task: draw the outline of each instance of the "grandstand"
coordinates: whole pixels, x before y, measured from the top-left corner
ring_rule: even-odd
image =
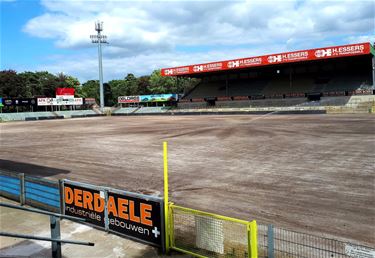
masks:
[[[369,43],[358,44],[307,50],[232,60],[162,69],[162,76],[192,77],[200,79],[200,82],[180,99],[177,107],[186,109],[211,107],[226,108],[230,107],[234,108],[258,106],[258,107],[306,105],[306,102],[313,100],[328,103],[332,103],[331,97],[341,97],[340,103],[344,106],[349,98],[341,98],[356,95],[374,95],[374,69],[372,64],[375,52],[373,46]],[[325,97],[330,99],[324,101]]]
[[[171,109],[168,107],[146,107],[141,106],[137,107],[123,107],[113,111],[112,114],[113,115],[133,115],[152,114],[162,114],[167,112]]]
[[[92,110],[76,110],[72,111],[57,111],[49,112],[51,111],[39,112],[29,112],[7,113],[0,113],[0,121],[13,121],[34,120],[56,119],[57,119],[80,117],[98,116],[99,114]]]

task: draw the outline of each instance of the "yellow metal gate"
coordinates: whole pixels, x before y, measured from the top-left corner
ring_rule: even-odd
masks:
[[[257,245],[257,224],[255,220],[250,222],[197,210],[192,209],[179,206],[173,204],[169,204],[168,232],[170,249],[172,249],[198,257],[241,257],[258,258]]]

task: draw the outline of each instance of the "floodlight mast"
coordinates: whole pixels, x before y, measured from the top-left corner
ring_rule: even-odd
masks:
[[[98,54],[99,68],[99,72],[100,92],[100,108],[103,113],[104,110],[104,97],[103,78],[102,58],[102,48],[101,44],[103,43],[107,43],[106,38],[107,40],[107,35],[102,35],[101,33],[103,30],[103,22],[99,21],[95,21],[95,30],[97,31],[97,35],[91,35],[90,37],[92,41],[92,43],[97,43],[98,45]]]

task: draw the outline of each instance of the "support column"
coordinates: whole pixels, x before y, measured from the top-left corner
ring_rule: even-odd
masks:
[[[50,216],[50,220],[51,236],[52,239],[60,239],[60,219],[54,216]],[[52,257],[55,258],[61,258],[61,242],[54,242],[53,240],[52,245]]]
[[[228,78],[226,78],[226,97],[228,97]]]
[[[268,242],[268,258],[274,258],[274,237],[273,226],[274,225],[270,224],[268,226],[268,232],[267,236]]]
[[[374,88],[375,86],[375,56],[373,56],[372,59],[372,84]]]
[[[20,173],[19,175],[20,187],[20,204],[23,205],[25,204],[25,177],[24,173]]]

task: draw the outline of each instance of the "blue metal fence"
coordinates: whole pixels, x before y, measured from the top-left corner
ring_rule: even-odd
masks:
[[[18,201],[22,204],[28,204],[35,207],[44,209],[56,212],[60,212],[60,194],[59,183],[55,181],[32,177],[26,176],[25,177],[23,173],[17,174],[5,171],[0,171],[0,195],[4,196],[13,200]]]
[[[60,207],[60,195],[58,187],[44,185],[36,183],[26,181],[25,184],[25,200],[27,204],[29,200],[30,200],[54,207],[55,207],[59,209]],[[27,176],[25,180],[28,180]]]
[[[17,177],[9,175],[0,174],[0,193],[9,198],[15,200],[20,200],[20,190],[21,186],[20,183],[20,179]]]

